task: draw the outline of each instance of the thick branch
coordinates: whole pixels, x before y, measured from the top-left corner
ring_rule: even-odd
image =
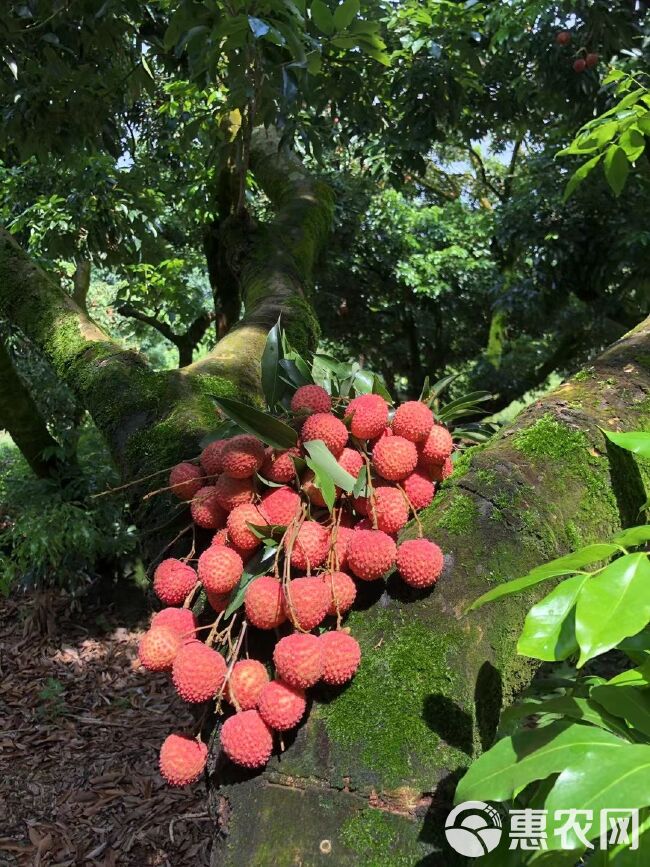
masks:
[[[78,260],[73,277],[73,292],[72,296],[74,301],[83,311],[87,313],[87,298],[90,286],[91,272],[91,263],[87,260]]]

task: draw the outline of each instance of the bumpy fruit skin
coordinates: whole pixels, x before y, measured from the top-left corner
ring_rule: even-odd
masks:
[[[296,628],[308,631],[319,625],[326,616],[330,603],[329,594],[325,585],[321,579],[316,577],[299,577],[289,582],[285,589],[284,608],[287,617]]]
[[[349,681],[357,671],[361,660],[361,650],[357,641],[350,635],[342,631],[335,630],[321,634],[319,638],[321,646],[323,665],[322,680],[329,685],[341,685]]]
[[[426,440],[434,424],[434,418],[430,408],[420,401],[407,401],[399,406],[395,413],[392,424],[393,433],[415,443],[419,443]]]
[[[347,554],[348,566],[355,575],[362,580],[371,581],[379,579],[394,566],[396,554],[396,545],[393,539],[382,531],[361,529],[355,531],[349,543]]]
[[[222,454],[224,447],[228,441],[227,439],[213,441],[206,446],[201,453],[199,458],[201,466],[206,476],[214,477],[222,473],[223,469]]]
[[[443,464],[451,455],[453,448],[453,441],[451,435],[447,429],[440,425],[435,424],[433,427],[427,439],[420,447],[420,456],[426,464]]]
[[[203,485],[202,474],[200,469],[194,465],[188,462],[183,462],[176,465],[171,471],[169,478],[169,486],[173,494],[180,499],[187,501],[191,500]]]
[[[334,566],[341,570],[345,569],[347,562],[347,551],[350,540],[354,532],[352,528],[339,525],[336,530],[335,535],[333,530],[333,556],[332,561]]]
[[[305,413],[327,413],[331,412],[331,399],[329,394],[321,387],[317,385],[306,385],[297,389],[292,398],[291,403],[291,410],[296,413],[300,412]]]
[[[573,70],[577,73],[583,73],[586,68],[586,62],[583,58],[579,58],[574,61],[573,66]]]
[[[301,721],[306,709],[306,700],[304,691],[279,680],[275,680],[267,684],[262,690],[258,704],[258,710],[263,721],[271,728],[278,731],[284,731],[295,727]]]
[[[222,594],[218,594],[208,590],[206,590],[206,596],[209,603],[215,613],[219,613],[223,611],[227,608],[230,598],[230,593]]]
[[[144,667],[152,671],[166,671],[171,670],[174,660],[182,645],[182,640],[179,634],[171,626],[159,625],[148,630],[141,639],[138,649],[138,657]]]
[[[217,490],[215,486],[205,486],[198,491],[191,502],[191,513],[193,521],[199,526],[206,529],[218,529],[224,526],[226,519],[226,514],[219,501],[217,494]]]
[[[254,496],[254,490],[251,478],[237,479],[231,477],[224,474],[217,479],[214,486],[216,499],[219,504],[227,513],[237,506],[252,501]]]
[[[230,538],[236,547],[246,551],[253,551],[261,544],[261,540],[251,531],[248,525],[263,526],[267,523],[266,517],[257,506],[249,503],[235,507],[228,516],[226,524]]]
[[[320,577],[328,591],[330,604],[328,609],[327,614],[331,615],[344,614],[352,607],[357,593],[356,586],[352,578],[347,574],[341,571],[326,572]]]
[[[164,741],[160,751],[159,760],[160,773],[167,783],[173,786],[181,787],[196,781],[200,776],[206,765],[208,752],[207,745],[187,736],[179,734],[171,734]]]
[[[344,424],[334,414],[324,413],[316,413],[307,418],[301,429],[301,438],[303,442],[315,440],[322,440],[333,455],[338,458],[342,452],[348,440],[348,431]]]
[[[397,533],[408,522],[409,514],[409,508],[402,492],[396,488],[388,487],[380,487],[375,491],[374,506],[371,502],[371,511],[376,516],[377,526],[380,531],[389,534]]]
[[[260,509],[270,524],[284,526],[288,526],[296,516],[300,508],[300,497],[298,493],[287,486],[274,489],[263,495]]]
[[[286,616],[283,605],[283,596],[281,584],[278,580],[270,576],[262,576],[252,581],[248,586],[245,592],[244,602],[246,618],[254,626],[261,629],[274,629],[286,620]]]
[[[196,617],[190,609],[182,608],[169,607],[161,610],[154,615],[151,622],[151,629],[155,626],[165,626],[170,628],[174,631],[185,641],[194,637],[194,631],[197,626]]]
[[[360,439],[373,439],[380,436],[386,426],[388,415],[388,406],[385,400],[380,395],[364,394],[357,397],[350,401],[346,413],[346,417],[350,417],[350,430],[352,435]]]
[[[224,683],[227,667],[223,656],[200,641],[196,640],[183,645],[175,658],[172,670],[172,677],[175,688],[183,700],[192,703],[198,703],[213,698],[219,691]]]
[[[305,689],[315,684],[320,678],[322,674],[322,652],[318,636],[307,633],[295,633],[281,639],[275,646],[273,658],[277,673],[282,680],[297,688]]]
[[[345,447],[338,459],[338,464],[351,475],[356,479],[364,463],[363,457],[357,450]]]
[[[153,585],[154,593],[167,605],[177,605],[182,604],[189,593],[195,585],[198,579],[197,574],[192,567],[175,558],[169,558],[162,561],[154,571]]]
[[[300,457],[300,453],[298,448],[293,448],[276,454],[273,449],[267,449],[265,460],[260,471],[261,476],[277,484],[289,484],[295,479],[296,475],[295,465],[292,459]]]
[[[299,570],[312,570],[321,565],[326,560],[329,549],[330,535],[328,530],[320,524],[314,521],[305,521],[301,526],[294,541],[294,534],[287,534],[285,541],[285,550],[288,550],[293,540],[290,559],[291,566]]]
[[[447,458],[443,464],[426,463],[421,457],[418,464],[418,469],[426,473],[431,480],[437,482],[441,482],[452,475],[453,471],[453,464],[451,458]]]
[[[438,545],[426,539],[417,539],[404,542],[397,548],[397,568],[402,578],[409,586],[420,589],[432,586],[437,580],[444,566],[444,556]]]
[[[224,447],[222,453],[223,472],[230,477],[240,479],[252,477],[261,467],[265,458],[265,450],[263,444],[253,436],[246,434],[241,434],[230,439]]]
[[[200,555],[198,562],[198,577],[206,590],[218,595],[229,593],[237,584],[242,576],[243,568],[243,562],[238,553],[229,547],[217,545],[212,545]]]
[[[399,481],[404,479],[416,468],[418,460],[418,454],[415,444],[406,439],[396,435],[381,439],[374,447],[372,455],[373,466],[378,474],[389,481]]]
[[[223,724],[220,735],[221,746],[224,752],[233,763],[251,769],[263,767],[268,761],[272,753],[273,743],[271,731],[259,714],[257,710],[246,710],[229,717]]]
[[[226,699],[239,710],[249,710],[255,708],[263,690],[269,682],[269,676],[265,666],[257,660],[251,659],[243,659],[234,664],[226,689]]]
[[[404,479],[401,484],[411,505],[418,510],[426,507],[432,502],[434,495],[434,486],[432,482],[426,474],[416,469],[416,470]]]

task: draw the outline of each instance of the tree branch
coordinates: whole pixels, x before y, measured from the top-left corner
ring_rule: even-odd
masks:
[[[179,353],[179,368],[191,364],[193,353],[210,325],[215,320],[215,313],[207,311],[203,312],[195,319],[184,333],[178,334],[166,323],[160,320],[154,315],[147,314],[128,302],[125,302],[116,308],[117,312],[126,317],[134,319],[148,325],[156,330],[166,339],[175,345]]]
[[[486,167],[480,154],[470,143],[466,143],[464,146],[477,168],[482,181],[485,187],[494,194],[499,201],[503,201],[504,196],[503,192],[491,182],[488,176]]]

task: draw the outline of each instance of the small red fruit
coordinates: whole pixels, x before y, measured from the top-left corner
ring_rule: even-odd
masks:
[[[154,571],[153,585],[154,593],[167,605],[177,605],[182,604],[197,582],[197,574],[191,566],[175,558],[169,558],[162,561]]]
[[[280,581],[270,576],[262,576],[252,581],[247,587],[244,598],[245,614],[250,623],[260,629],[274,629],[286,620],[286,616],[283,605],[283,595]]]
[[[273,743],[271,731],[261,717],[257,710],[246,710],[229,717],[223,724],[220,735],[221,745],[225,753],[235,764],[248,768],[260,768],[266,764],[272,753]]]
[[[265,723],[271,728],[278,731],[284,731],[294,727],[301,721],[306,709],[306,700],[304,690],[294,687],[280,680],[276,680],[267,684],[263,689],[259,698],[258,710]]]
[[[426,539],[417,539],[403,542],[397,549],[397,568],[402,578],[409,586],[420,589],[432,586],[437,580],[444,566],[444,560],[442,552],[438,545]]]
[[[179,787],[187,785],[197,780],[200,776],[206,764],[208,751],[207,745],[187,736],[179,734],[171,734],[165,739],[160,751],[159,762],[160,772],[162,776],[170,785]]]
[[[171,471],[169,478],[169,486],[173,494],[182,500],[191,500],[201,487],[203,483],[201,471],[198,467],[188,462],[182,462],[174,467]]]
[[[558,45],[565,46],[569,45],[571,41],[572,37],[571,33],[568,31],[560,31],[555,35],[555,40]]]
[[[295,633],[281,639],[276,645],[273,656],[273,660],[277,671],[280,678],[295,687],[304,689],[314,685],[320,679],[322,672],[322,654],[318,636],[307,633]]]
[[[319,638],[322,654],[323,663],[322,680],[329,685],[342,685],[351,679],[358,669],[361,659],[361,650],[359,644],[351,635],[339,630],[322,633]]]
[[[598,53],[592,52],[586,55],[585,60],[586,67],[589,69],[593,68],[597,65],[599,61],[599,57]]]
[[[577,73],[581,73],[585,71],[586,67],[586,61],[582,58],[577,58],[573,63],[573,70]]]
[[[255,708],[263,689],[269,682],[269,676],[265,666],[257,660],[251,659],[243,659],[234,664],[226,689],[227,700],[239,710],[247,710]]]

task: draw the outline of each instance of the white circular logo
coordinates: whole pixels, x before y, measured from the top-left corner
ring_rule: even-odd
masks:
[[[467,857],[473,858],[482,856],[494,850],[499,844],[502,833],[502,824],[500,815],[495,808],[481,801],[466,801],[457,806],[449,813],[445,825],[445,832],[447,840],[454,850]]]

